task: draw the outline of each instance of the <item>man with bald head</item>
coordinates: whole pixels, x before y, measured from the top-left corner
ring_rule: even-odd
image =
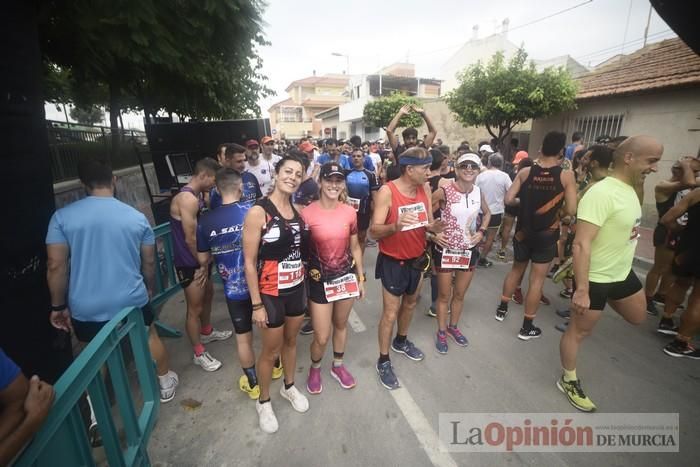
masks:
[[[643,286],[632,269],[641,218],[641,197],[637,194],[643,191],[643,183],[648,174],[657,170],[657,164],[663,153],[663,146],[654,138],[647,136],[632,136],[615,148],[612,174],[592,187],[579,203],[577,229],[573,247],[573,257],[575,284],[570,323],[560,342],[560,355],[564,374],[557,382],[557,387],[565,394],[572,405],[581,411],[592,412],[597,407],[584,393],[576,374],[576,361],[579,347],[585,337],[591,334],[607,303],[627,321],[633,324],[640,324],[646,317],[646,302]]]

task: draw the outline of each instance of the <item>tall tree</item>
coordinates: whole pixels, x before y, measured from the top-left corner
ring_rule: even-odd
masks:
[[[533,62],[527,60],[527,54],[521,47],[507,64],[501,52],[496,53],[486,67],[480,62],[468,68],[458,76],[460,84],[446,96],[448,107],[462,124],[469,126],[484,126],[492,137],[498,138],[500,147],[515,126],[531,119],[544,117],[560,112],[575,108],[576,87],[567,70],[560,68],[548,68],[541,72],[537,71]]]
[[[256,46],[267,44],[261,32],[263,3],[258,0],[181,0],[170,2],[154,0],[78,0],[69,2],[54,0],[46,4],[41,30],[42,48],[46,61],[69,71],[74,83],[94,83],[105,87],[113,137],[118,136],[118,117],[123,109],[143,109],[147,116],[152,116],[161,110],[202,118],[233,118],[260,114],[256,101],[272,92],[263,84]]]
[[[74,106],[70,111],[70,115],[73,119],[82,124],[89,125],[93,125],[102,122],[104,116],[102,110],[98,107],[91,105],[86,107],[80,106]]]
[[[420,105],[419,101],[414,98],[406,96],[397,91],[389,96],[381,97],[369,102],[364,106],[363,113],[363,120],[366,125],[381,128],[388,126],[392,119],[404,105]],[[423,123],[421,116],[412,112],[403,116],[399,122],[399,127],[403,128],[410,127],[420,127]]]

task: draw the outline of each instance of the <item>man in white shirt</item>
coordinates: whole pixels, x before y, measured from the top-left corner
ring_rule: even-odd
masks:
[[[273,184],[275,166],[281,157],[273,153],[274,145],[274,141],[270,136],[266,136],[261,139],[259,146],[257,141],[251,139],[246,142],[246,147],[248,151],[247,157],[246,170],[254,175],[257,179],[263,196],[268,195],[271,191]],[[258,151],[262,145],[262,156]]]
[[[490,267],[492,264],[487,257],[492,247],[493,243],[501,224],[503,215],[505,208],[504,201],[505,195],[512,183],[511,179],[506,173],[501,170],[503,166],[503,157],[498,153],[494,153],[489,156],[487,169],[478,175],[476,185],[483,191],[491,213],[491,219],[488,228],[485,242],[482,248],[481,257],[479,261],[479,266],[484,267]]]

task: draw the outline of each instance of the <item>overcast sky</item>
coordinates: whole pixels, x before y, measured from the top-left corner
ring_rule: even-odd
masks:
[[[408,61],[415,64],[417,76],[442,78],[439,67],[471,37],[473,25],[478,24],[480,38],[499,32],[502,20],[507,17],[510,21],[509,39],[517,45],[523,44],[531,58],[543,59],[568,54],[589,68],[622,51],[629,53],[641,47],[650,3],[646,0],[539,0],[327,0],[323,2],[312,0],[269,0],[263,16],[266,38],[272,44],[259,50],[264,63],[263,72],[269,78],[268,85],[278,95],[260,101],[264,116],[271,104],[287,97],[285,89],[291,81],[316,74],[341,73],[346,69],[346,58],[331,56],[333,52],[350,55],[350,74],[372,73],[383,67],[398,61]],[[660,17],[652,10],[649,43],[676,36]],[[586,4],[530,25],[521,26],[582,3]]]

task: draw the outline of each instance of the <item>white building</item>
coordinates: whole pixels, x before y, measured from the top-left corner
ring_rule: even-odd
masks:
[[[396,63],[373,74],[354,75],[350,79],[348,86],[350,101],[339,106],[339,113],[338,117],[340,126],[347,125],[348,136],[357,135],[364,140],[375,140],[385,136],[381,128],[365,126],[362,119],[365,105],[369,102],[381,96],[386,96],[395,92],[399,92],[406,95],[419,98],[436,98],[441,96],[441,81],[433,78],[425,78],[415,77],[415,65],[407,63]]]

